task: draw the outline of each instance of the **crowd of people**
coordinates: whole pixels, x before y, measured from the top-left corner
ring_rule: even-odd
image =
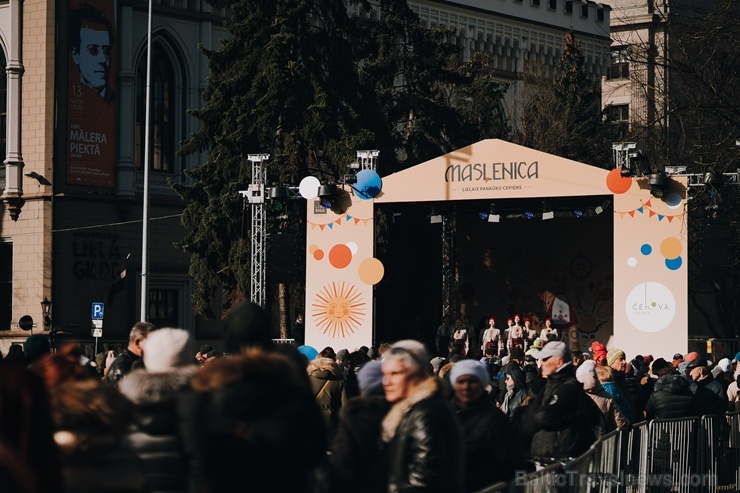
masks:
[[[632,355],[595,341],[586,353],[574,349],[552,332],[531,337],[528,322],[512,318],[508,331],[498,333],[493,320],[481,335],[460,334],[465,320],[437,338],[436,356],[421,341],[404,340],[356,349],[272,344],[270,320],[259,306],[246,302],[236,306],[224,323],[223,353],[204,344],[195,354],[189,332],[175,328],[157,328],[143,321],[132,326],[127,347],[89,359],[72,343],[52,353],[44,336],[29,336],[21,356],[8,353],[0,363],[0,492],[207,492],[250,491],[314,493],[353,492],[473,492],[556,462],[565,462],[584,453],[603,434],[644,420],[720,414],[740,408],[740,353],[712,362],[695,352],[675,355],[671,361],[649,355]]]

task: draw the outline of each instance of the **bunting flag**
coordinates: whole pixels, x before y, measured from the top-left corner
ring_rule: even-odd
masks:
[[[105,303],[109,305],[113,305],[114,296],[124,290],[126,285],[127,266],[127,262],[130,256],[130,252],[124,260],[122,264],[118,274],[115,279],[113,283],[110,287],[107,294]]]
[[[361,222],[366,226],[368,222],[373,220],[373,218],[357,218],[348,214],[346,214],[341,216],[332,222],[323,224],[308,222],[312,229],[318,227],[323,231],[326,226],[330,229],[334,229],[334,226],[342,226],[342,221],[344,220],[346,224],[352,222],[355,226]]]
[[[673,215],[667,214],[662,214],[655,211],[652,208],[651,199],[645,202],[641,202],[640,206],[634,209],[625,211],[614,211],[623,219],[627,215],[634,219],[635,213],[644,214],[647,212],[649,218],[656,217],[659,222],[663,221],[664,219],[671,223],[674,219],[683,217],[686,213],[685,210]]]

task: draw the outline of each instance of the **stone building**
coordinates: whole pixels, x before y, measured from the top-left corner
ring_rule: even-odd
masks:
[[[29,333],[21,328],[20,319],[28,314],[35,322],[34,333],[52,327],[59,337],[92,344],[92,303],[104,303],[102,342],[125,340],[129,327],[143,316],[157,325],[184,327],[200,340],[218,339],[220,323],[193,316],[190,304],[192,280],[188,274],[189,258],[172,244],[184,236],[179,217],[184,204],[168,184],[186,181],[183,172],[204,156],[177,156],[178,143],[197,129],[198,122],[185,111],[199,106],[208,73],[206,60],[197,47],[215,48],[227,33],[221,26],[226,13],[212,9],[204,0],[154,0],[151,48],[151,144],[145,157],[147,40],[147,0],[0,0],[0,59],[7,76],[0,78],[0,152],[5,158],[0,175],[0,349],[4,354],[11,343],[22,342]],[[607,71],[609,59],[609,7],[591,2],[556,0],[477,0],[441,1],[411,1],[412,8],[427,23],[455,27],[460,33],[457,41],[467,53],[478,49],[494,54],[501,78],[514,83],[508,101],[510,116],[516,117],[515,99],[518,77],[526,60],[540,59],[554,65],[560,55],[565,31],[573,29],[587,58],[589,70],[597,77]],[[144,165],[149,166],[147,297],[141,297]],[[51,300],[51,326],[45,326],[41,300]],[[126,278],[122,291],[111,290],[125,262]],[[149,301],[142,310],[142,298]]]

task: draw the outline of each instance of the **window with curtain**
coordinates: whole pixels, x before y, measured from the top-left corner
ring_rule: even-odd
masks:
[[[174,173],[176,143],[175,134],[175,90],[176,86],[175,71],[169,55],[160,44],[154,43],[152,47],[151,74],[150,131],[150,151],[149,160],[150,170],[154,172]],[[136,89],[136,112],[135,157],[137,169],[142,169],[145,161],[145,139],[147,54],[143,53],[137,68]]]

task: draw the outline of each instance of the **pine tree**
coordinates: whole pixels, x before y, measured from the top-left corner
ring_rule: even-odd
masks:
[[[527,86],[522,100],[518,102],[521,109],[520,118],[515,133],[514,141],[519,144],[570,159],[604,168],[611,167],[611,140],[608,133],[609,129],[601,109],[600,79],[590,77],[585,68],[584,58],[572,32],[565,35],[563,53],[553,72],[541,65],[535,65],[528,68],[524,81]]]
[[[294,185],[307,175],[315,175],[324,182],[338,182],[357,149],[378,149],[381,153],[383,174],[415,164],[478,140],[491,126],[489,120],[478,132],[477,122],[468,109],[455,107],[454,100],[479,74],[454,59],[459,47],[449,43],[449,31],[426,29],[403,0],[381,0],[379,20],[366,15],[371,4],[358,0],[360,16],[349,16],[346,3],[333,0],[211,0],[213,7],[229,9],[231,16],[226,25],[230,35],[217,50],[205,50],[211,72],[203,95],[204,107],[190,112],[200,120],[200,129],[183,144],[181,154],[205,152],[208,160],[186,173],[193,184],[174,186],[187,203],[182,219],[189,232],[178,246],[191,255],[190,273],[195,281],[193,304],[195,312],[212,316],[211,297],[220,289],[225,289],[225,306],[247,296],[250,283],[248,214],[237,191],[246,189],[251,180],[247,153],[269,153],[268,181]]]

